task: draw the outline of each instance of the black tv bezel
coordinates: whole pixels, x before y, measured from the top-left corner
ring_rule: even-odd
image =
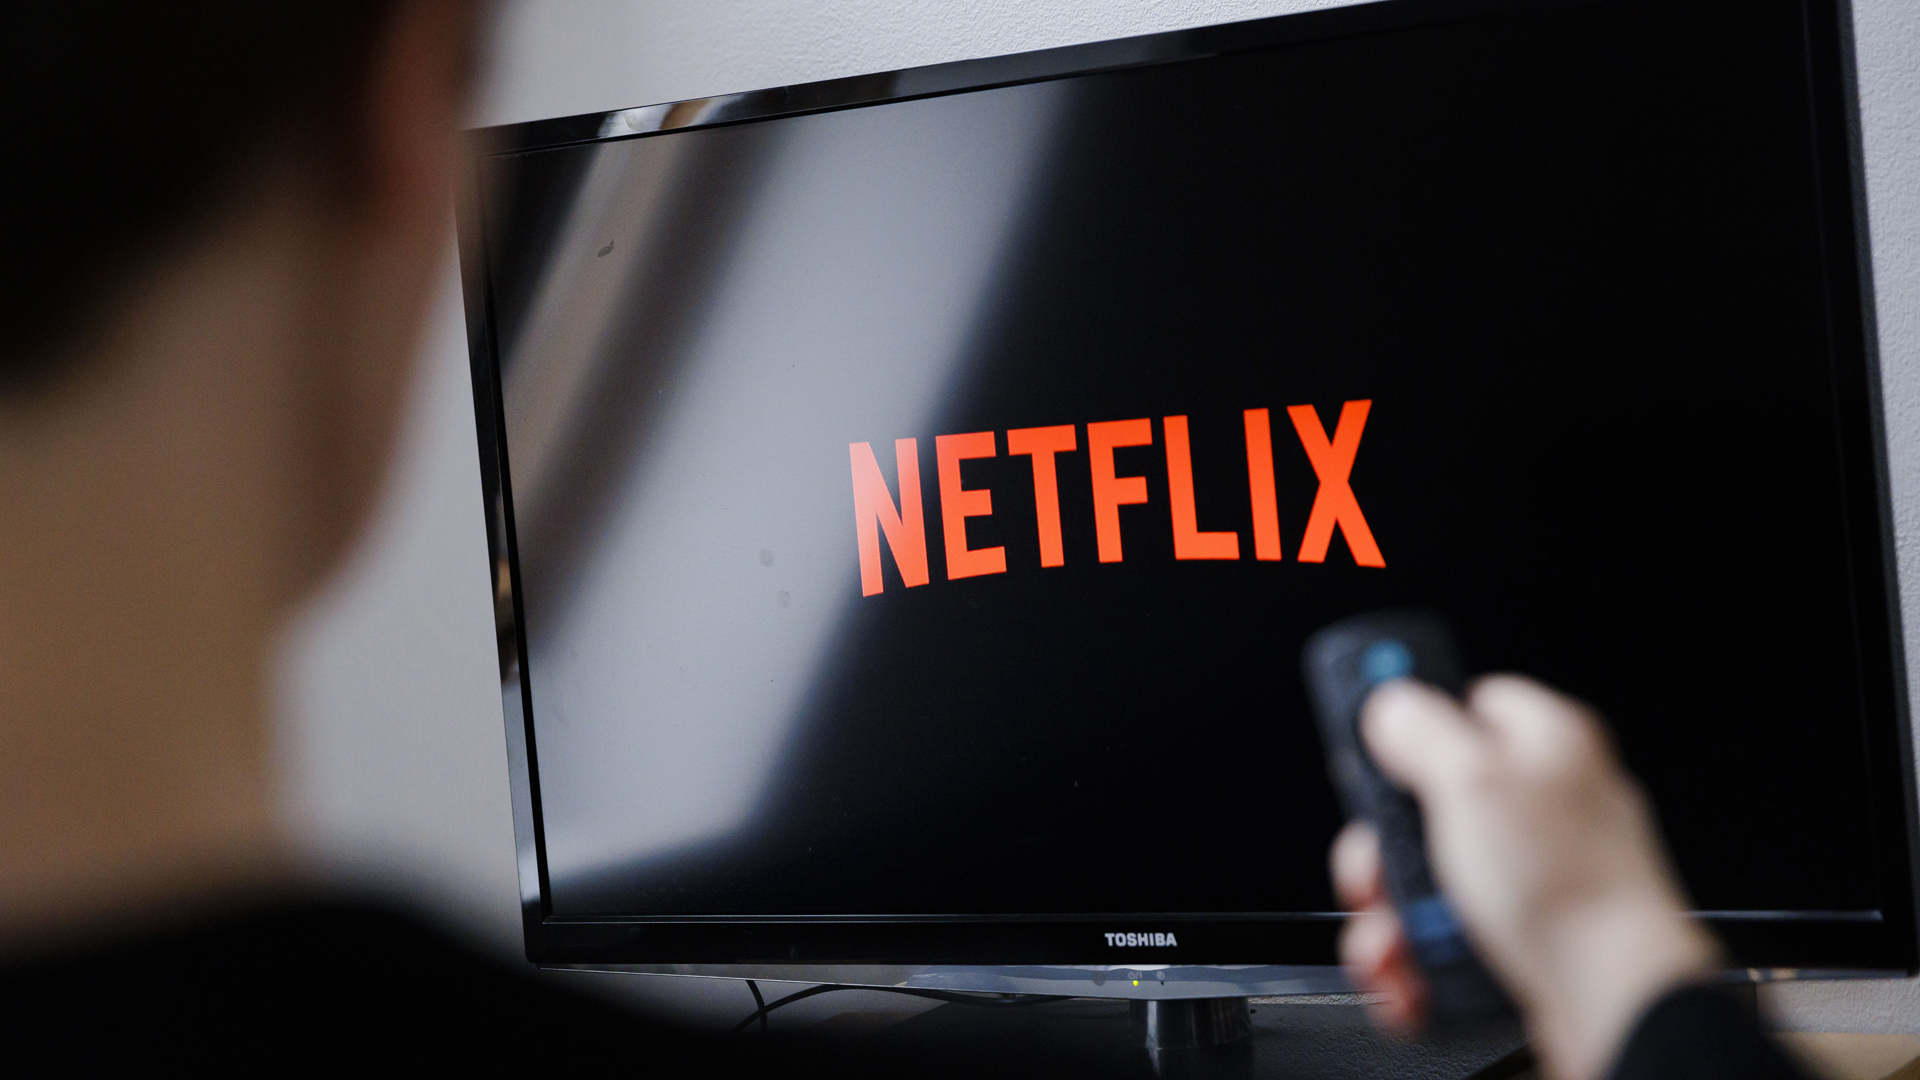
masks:
[[[527,665],[503,411],[480,214],[479,173],[486,157],[867,106],[1214,56],[1290,43],[1608,0],[1385,0],[1345,7],[657,105],[468,131],[467,161],[455,202],[485,513],[493,580],[527,956],[547,965],[727,964],[843,964],[1064,965],[1114,963],[1104,933],[1141,928],[1176,932],[1179,953],[1120,960],[1190,964],[1333,964],[1339,919],[1325,914],[1233,914],[1101,913],[1082,916],[952,915],[559,917],[552,915],[544,851],[532,711],[521,676]],[[1848,529],[1873,818],[1884,907],[1878,919],[1840,912],[1829,918],[1707,917],[1726,944],[1734,967],[1774,972],[1918,972],[1914,777],[1877,345],[1849,0],[1797,0],[1806,26],[1806,61],[1824,240],[1829,333]]]

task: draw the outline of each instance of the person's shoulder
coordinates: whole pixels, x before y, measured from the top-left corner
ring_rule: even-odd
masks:
[[[415,1060],[435,1063],[558,1064],[622,1053],[628,1060],[693,1063],[729,1053],[721,1042],[649,1021],[608,1002],[554,985],[522,967],[480,952],[408,913],[363,903],[310,901],[270,905],[29,958],[0,970],[0,1022],[17,1045],[72,1069],[142,1062],[227,1062],[292,1071]]]

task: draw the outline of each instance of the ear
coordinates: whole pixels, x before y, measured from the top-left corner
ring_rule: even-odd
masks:
[[[460,157],[459,134],[475,73],[484,5],[474,0],[397,0],[373,50],[361,84],[361,112],[349,152],[352,169],[326,229],[324,278],[329,281],[301,373],[305,447],[301,499],[298,568],[291,583],[296,597],[333,568],[370,515],[389,465],[424,320],[450,246],[453,184]]]
[[[399,0],[374,55],[364,94],[367,141],[362,148],[367,209],[394,224],[417,220],[426,213],[444,216],[458,155],[457,131],[464,117],[477,66],[482,5],[476,0]]]

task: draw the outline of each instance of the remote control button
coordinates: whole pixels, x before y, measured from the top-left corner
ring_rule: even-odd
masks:
[[[1464,958],[1469,952],[1461,929],[1448,903],[1440,896],[1432,896],[1407,904],[1400,912],[1403,929],[1418,958],[1428,965],[1444,964]]]
[[[1413,655],[1404,643],[1396,639],[1388,638],[1376,642],[1367,648],[1361,659],[1361,674],[1369,689],[1391,680],[1411,675],[1415,669]]]

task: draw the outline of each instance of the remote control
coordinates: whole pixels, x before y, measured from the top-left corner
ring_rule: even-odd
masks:
[[[1367,753],[1357,730],[1361,706],[1374,687],[1400,677],[1416,678],[1457,696],[1465,689],[1462,669],[1447,624],[1436,615],[1414,611],[1392,611],[1357,615],[1326,627],[1309,639],[1303,650],[1304,672],[1334,782],[1348,816],[1368,819],[1378,832],[1388,895],[1398,913],[1412,953],[1431,990],[1430,1017],[1441,1025],[1511,1016],[1512,1005],[1475,956],[1451,908],[1432,878],[1419,806],[1411,795],[1384,777]]]

